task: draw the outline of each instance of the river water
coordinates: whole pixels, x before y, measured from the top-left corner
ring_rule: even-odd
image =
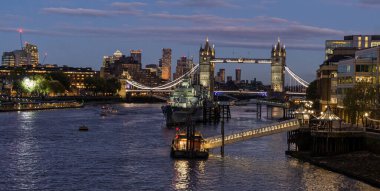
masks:
[[[246,190],[377,190],[369,185],[288,157],[284,153],[287,148],[285,133],[245,141],[226,146],[225,151],[225,157],[221,157],[218,149],[212,150],[208,160],[175,160],[170,158],[170,144],[175,132],[163,126],[164,119],[161,113],[160,104],[117,104],[113,106],[119,110],[118,114],[100,117],[101,105],[92,105],[79,109],[52,110],[21,112],[0,113],[0,190],[237,190],[241,191]],[[257,120],[250,106],[232,107],[232,119],[224,125],[226,133],[239,131],[244,129],[256,127],[273,121],[263,119]],[[202,132],[205,137],[216,135],[220,132],[220,125],[200,125],[196,128]],[[83,124],[91,129],[87,132],[79,132],[78,127]]]

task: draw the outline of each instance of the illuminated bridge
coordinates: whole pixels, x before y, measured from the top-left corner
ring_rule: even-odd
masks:
[[[260,137],[272,135],[274,134],[286,132],[294,130],[301,128],[299,122],[296,118],[291,120],[283,121],[278,123],[270,124],[260,128],[257,128],[243,131],[238,133],[234,133],[229,135],[224,136],[224,145],[226,145],[255,138]],[[221,147],[222,145],[222,136],[220,135],[218,136],[210,137],[205,139],[204,148],[213,149],[211,148]]]
[[[276,45],[272,49],[271,58],[267,59],[259,58],[215,58],[215,49],[209,45],[208,39],[204,48],[201,47],[199,60],[199,64],[196,65],[186,73],[178,78],[172,81],[162,85],[154,87],[150,87],[133,80],[131,77],[127,77],[121,80],[122,86],[121,93],[132,92],[169,92],[172,90],[186,78],[190,77],[193,75],[199,75],[200,84],[207,89],[211,98],[214,94],[214,74],[215,64],[222,63],[231,63],[254,64],[271,64],[271,88],[273,92],[278,92],[285,93],[289,95],[305,95],[305,90],[310,84],[297,75],[288,67],[287,67],[285,62],[286,54],[285,46],[278,41]],[[243,91],[235,92],[233,93],[243,93],[250,94],[259,93],[261,92]],[[135,88],[132,89],[126,89],[127,84]]]

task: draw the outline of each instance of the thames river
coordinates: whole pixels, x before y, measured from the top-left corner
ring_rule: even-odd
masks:
[[[21,112],[0,113],[0,190],[240,190],[377,190],[367,184],[354,180],[342,175],[325,170],[289,157],[284,154],[287,147],[285,133],[250,140],[226,146],[225,151],[225,157],[221,157],[218,149],[212,150],[208,160],[175,160],[170,158],[170,144],[176,130],[164,127],[164,120],[161,110],[161,104],[116,104],[112,106],[119,110],[119,114],[100,116],[101,105],[90,105],[80,109],[53,110]],[[250,106],[232,107],[232,119],[225,124],[226,133],[239,131],[243,129],[258,127],[263,124],[273,122],[265,119],[257,120]],[[196,128],[201,131],[205,137],[220,134],[220,125],[200,125]],[[81,124],[89,127],[89,132],[81,132],[77,130]]]

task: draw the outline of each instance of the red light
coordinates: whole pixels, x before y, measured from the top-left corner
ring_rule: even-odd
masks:
[[[178,137],[180,136],[176,135],[176,139],[180,138]]]
[[[18,31],[19,33],[23,33],[23,29],[19,28],[21,29],[18,29]]]
[[[176,127],[176,131],[179,131],[179,129],[180,128]]]

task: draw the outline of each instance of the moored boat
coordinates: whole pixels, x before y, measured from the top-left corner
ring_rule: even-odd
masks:
[[[187,135],[186,132],[180,131],[182,132],[178,132],[172,142],[171,149],[171,157],[176,158],[197,158],[204,159],[208,158],[209,154],[208,149],[203,148],[205,142],[202,136],[199,132],[196,131],[193,136]]]
[[[200,85],[192,85],[190,79],[185,79],[174,91],[171,95],[167,105],[161,107],[164,115],[166,119],[166,125],[169,126],[184,124],[189,116],[190,116],[193,121],[201,121],[203,118],[203,101],[205,97],[204,93]]]

